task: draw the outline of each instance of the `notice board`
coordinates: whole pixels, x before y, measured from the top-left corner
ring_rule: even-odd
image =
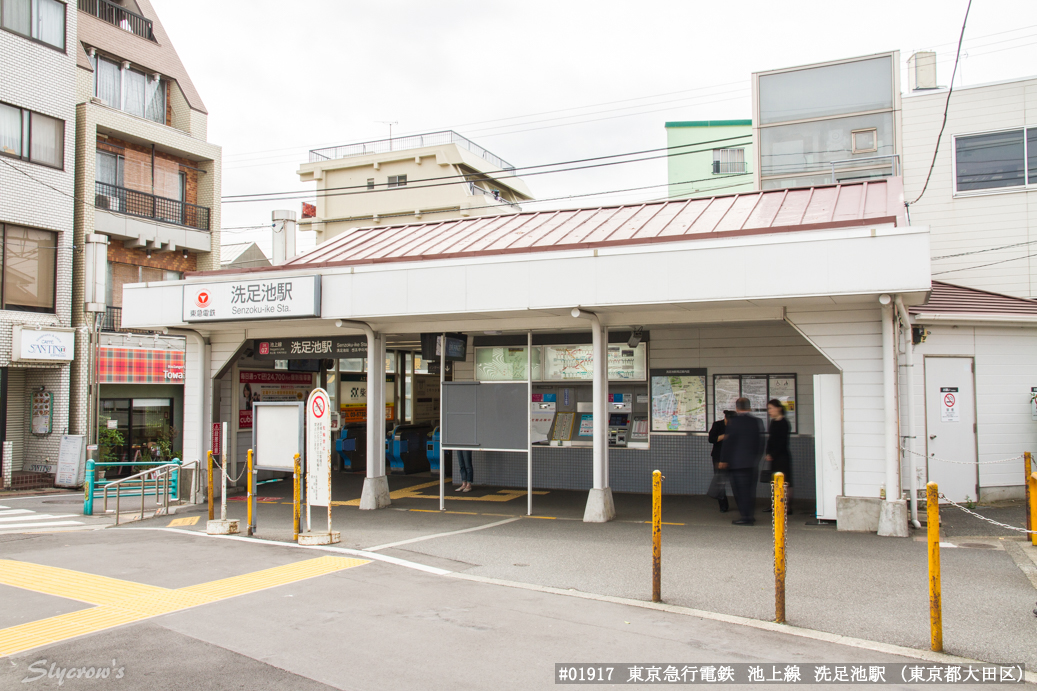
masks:
[[[85,435],[65,435],[61,438],[55,482],[57,487],[77,488],[83,485],[85,473]]]
[[[442,417],[442,443],[444,447],[465,447],[500,450],[526,451],[528,447],[528,428],[530,421],[528,385],[524,383],[447,382],[443,384]]]
[[[303,467],[305,466],[304,447],[305,404],[301,402],[256,402],[253,407],[254,422],[253,429],[254,468],[262,470],[271,470],[290,473],[294,472],[294,455],[299,453]]]

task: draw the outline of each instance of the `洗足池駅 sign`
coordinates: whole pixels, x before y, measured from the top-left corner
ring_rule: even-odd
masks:
[[[328,336],[326,337],[315,337],[264,339],[254,339],[253,344],[253,358],[259,360],[313,359],[324,358],[362,358],[367,356],[367,340],[365,336]]]
[[[201,322],[320,317],[320,277],[316,276],[258,278],[239,281],[212,283],[189,283],[184,286],[183,317],[184,322]]]

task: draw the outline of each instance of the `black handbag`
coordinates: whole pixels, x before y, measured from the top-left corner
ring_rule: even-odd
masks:
[[[772,482],[773,478],[773,472],[770,461],[764,461],[761,466],[759,477],[759,482],[761,483],[768,484]]]
[[[719,469],[715,471],[708,489],[706,493],[708,497],[719,500],[722,497],[726,496],[726,486],[728,479],[728,474],[726,470]]]

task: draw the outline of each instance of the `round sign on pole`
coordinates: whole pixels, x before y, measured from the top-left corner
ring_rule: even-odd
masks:
[[[321,388],[316,388],[310,394],[307,405],[306,434],[306,479],[307,503],[312,506],[330,506],[331,498],[330,476],[331,460],[329,398],[328,392]]]

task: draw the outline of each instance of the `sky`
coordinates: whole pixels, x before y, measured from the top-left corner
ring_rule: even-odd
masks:
[[[968,0],[873,0],[867,4],[809,0],[720,2],[579,0],[517,3],[412,0],[275,2],[271,0],[151,0],[208,109],[208,140],[223,147],[223,196],[290,190],[313,192],[313,183],[300,183],[296,171],[310,149],[383,138],[405,134],[454,129],[513,165],[528,166],[665,147],[666,121],[751,118],[751,73],[900,49],[903,91],[907,88],[906,61],[915,50],[937,51],[939,84],[948,84]],[[974,0],[968,19],[955,88],[1037,74],[1037,3],[1032,0]],[[532,210],[636,202],[665,196],[666,162],[661,159],[527,178],[540,203],[522,205]],[[269,254],[271,210],[300,208],[300,199],[287,202],[223,203],[223,243],[255,241]],[[315,246],[314,233],[302,232],[298,242],[300,252]]]

